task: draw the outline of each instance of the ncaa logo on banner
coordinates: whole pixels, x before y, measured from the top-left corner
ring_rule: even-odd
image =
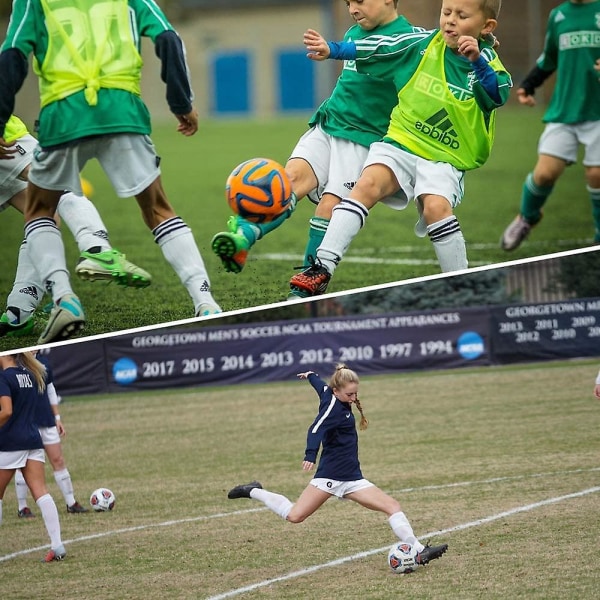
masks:
[[[114,364],[112,370],[115,382],[122,385],[128,385],[136,381],[138,374],[138,369],[136,364],[132,359],[126,358],[119,358]]]
[[[457,345],[457,350],[462,357],[467,360],[473,360],[481,356],[485,350],[483,338],[476,332],[469,331],[464,333],[458,338]]]

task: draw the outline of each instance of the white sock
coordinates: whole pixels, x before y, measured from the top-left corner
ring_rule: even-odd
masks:
[[[66,264],[63,240],[54,220],[50,218],[41,217],[33,220],[26,224],[25,233],[30,259],[36,267],[41,280],[47,291],[51,293],[54,301],[58,301],[64,295],[73,293],[70,283],[68,270]]]
[[[33,313],[44,295],[44,291],[41,279],[29,255],[29,251],[27,243],[23,241],[19,250],[17,269],[12,289],[7,299],[7,307],[18,308],[18,315],[13,311],[7,311],[10,320],[19,323],[26,321]]]
[[[449,272],[468,268],[468,265],[465,242],[460,226],[456,217],[453,215],[427,226],[427,232],[433,244],[442,272]]]
[[[260,501],[269,509],[284,519],[286,519],[293,505],[293,503],[285,496],[262,489],[258,488],[255,488],[250,491],[250,497]]]
[[[67,506],[72,506],[75,502],[74,492],[71,477],[69,472],[66,468],[59,471],[54,471],[54,478],[66,502]]]
[[[36,501],[42,515],[50,540],[52,549],[57,549],[62,545],[61,532],[58,513],[56,505],[53,499],[48,492]]]
[[[369,213],[368,209],[359,202],[349,198],[343,198],[341,202],[334,207],[331,218],[323,239],[317,251],[317,256],[329,273],[333,274],[337,265],[341,260],[352,240],[363,226]]]
[[[410,544],[416,548],[417,552],[421,552],[423,550],[424,546],[416,537],[410,524],[404,512],[400,511],[391,515],[388,520],[389,523],[395,535],[402,541]]]
[[[27,507],[28,487],[26,483],[23,474],[19,468],[15,473],[15,482],[16,494],[18,502],[18,510],[20,511]]]
[[[107,230],[95,206],[89,199],[84,196],[77,196],[71,192],[67,192],[61,196],[57,209],[59,215],[73,235],[81,253],[95,247],[100,247],[100,251],[111,250]]]
[[[189,227],[178,217],[174,217],[165,221],[152,230],[156,242],[160,247],[166,259],[171,265],[188,291],[194,303],[196,312],[204,302],[218,307],[210,292],[210,281],[204,263]]]

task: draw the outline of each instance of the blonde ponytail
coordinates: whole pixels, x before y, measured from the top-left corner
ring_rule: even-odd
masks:
[[[16,362],[31,373],[35,378],[39,392],[42,393],[46,387],[46,369],[44,365],[36,359],[31,352],[23,352],[15,355]]]

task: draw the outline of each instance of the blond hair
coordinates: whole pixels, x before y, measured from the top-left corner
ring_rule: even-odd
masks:
[[[35,378],[39,392],[42,393],[46,387],[46,367],[39,361],[35,357],[31,352],[23,352],[15,354],[15,362],[30,372]]]
[[[351,369],[342,363],[337,363],[335,369],[335,370],[330,379],[329,383],[330,389],[340,389],[351,383],[356,383],[357,385],[360,381],[358,375]],[[368,421],[365,416],[357,393],[354,402],[361,416],[359,427],[360,430],[365,430],[368,426]]]

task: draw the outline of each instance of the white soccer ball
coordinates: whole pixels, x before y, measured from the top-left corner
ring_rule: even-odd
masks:
[[[94,511],[101,512],[109,511],[113,509],[116,501],[116,498],[113,492],[107,488],[98,488],[90,495],[90,503]]]
[[[411,544],[398,541],[388,551],[388,564],[392,571],[399,574],[413,572],[418,568],[419,564],[417,561],[417,551]]]

